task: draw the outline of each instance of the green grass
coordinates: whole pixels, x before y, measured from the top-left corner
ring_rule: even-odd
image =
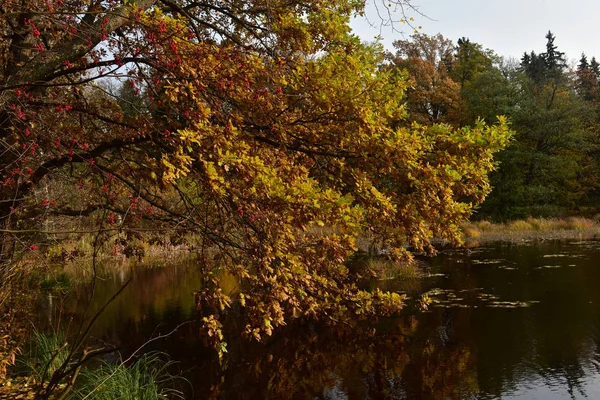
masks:
[[[64,291],[70,289],[72,285],[71,277],[65,272],[62,272],[56,276],[48,276],[40,282],[40,287],[45,290],[52,291]]]
[[[74,400],[111,400],[115,399],[126,400],[157,400],[179,398],[184,398],[179,390],[168,388],[179,379],[170,375],[166,369],[173,363],[165,360],[157,353],[143,354],[132,366],[128,367],[122,363],[114,364],[104,363],[98,368],[88,368],[82,371],[80,379],[68,398]]]
[[[183,398],[182,393],[171,387],[183,378],[171,376],[168,371],[173,362],[165,360],[166,356],[156,353],[147,353],[138,358],[133,364],[129,366],[122,362],[113,364],[102,361],[98,367],[90,367],[84,366],[78,376],[74,386],[66,398],[72,400],[111,400],[115,399],[128,400],[161,400]],[[47,334],[34,330],[32,334],[29,349],[21,363],[24,368],[22,373],[31,378],[39,385],[48,382],[52,375],[67,359],[70,349],[64,336],[59,333]],[[60,387],[64,388],[65,381]]]
[[[66,340],[60,333],[49,334],[45,334],[38,331],[34,330],[31,337],[31,342],[29,347],[29,351],[25,356],[22,363],[25,368],[25,373],[39,383],[47,381],[58,368],[64,363],[68,356],[69,350]]]

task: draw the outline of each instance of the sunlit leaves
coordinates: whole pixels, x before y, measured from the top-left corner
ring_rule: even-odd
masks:
[[[247,335],[261,340],[296,317],[332,321],[394,313],[402,309],[403,296],[379,291],[369,292],[357,288],[361,273],[348,267],[348,260],[357,251],[357,237],[367,230],[390,257],[410,261],[409,245],[415,252],[430,251],[433,236],[459,241],[458,224],[489,191],[486,174],[495,167],[491,156],[506,144],[509,133],[503,120],[496,128],[480,123],[474,128],[455,129],[447,125],[411,124],[403,99],[409,84],[406,71],[385,67],[382,47],[363,44],[349,33],[348,18],[363,7],[362,2],[340,0],[303,2],[191,3],[176,1],[166,6],[128,8],[128,18],[112,31],[101,31],[117,25],[112,15],[89,16],[100,30],[103,45],[76,60],[65,56],[57,74],[42,77],[46,90],[12,93],[21,100],[10,111],[11,126],[2,132],[12,135],[12,146],[34,155],[19,158],[21,172],[31,169],[15,186],[24,199],[17,207],[40,203],[29,177],[50,189],[43,199],[61,198],[66,216],[88,215],[94,224],[173,231],[173,242],[188,234],[205,279],[197,294],[197,304],[203,310],[206,337],[222,356],[225,351],[219,318],[234,305],[244,308]],[[85,81],[108,71],[114,79],[127,75],[128,94],[114,100],[115,90]],[[234,292],[224,293],[219,287],[219,273],[238,283]],[[58,178],[72,187],[62,198],[51,185]],[[429,89],[432,94],[448,97],[446,92]],[[83,69],[84,63],[96,63],[97,68]]]

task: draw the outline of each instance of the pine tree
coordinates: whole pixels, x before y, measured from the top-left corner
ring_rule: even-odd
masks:
[[[577,93],[586,101],[592,101],[598,98],[600,88],[598,82],[598,78],[587,61],[587,57],[583,54],[576,71],[576,83]],[[597,69],[597,62],[596,67]]]
[[[596,78],[600,78],[600,65],[598,62],[595,57],[592,57],[590,64],[590,68],[594,74]]]
[[[578,66],[578,70],[584,70],[589,68],[589,64],[586,56],[583,52]]]
[[[521,60],[521,70],[527,74],[534,82],[542,82],[546,75],[546,66],[544,54],[537,55],[533,50],[530,54],[525,53]]]
[[[565,57],[565,53],[557,50],[557,47],[554,43],[555,37],[550,30],[546,36],[547,41],[546,48],[546,52],[541,55],[545,62],[546,67],[548,71],[554,71],[559,70],[565,67],[566,63]]]

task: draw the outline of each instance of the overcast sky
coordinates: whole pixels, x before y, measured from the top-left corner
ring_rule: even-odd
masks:
[[[579,60],[581,53],[585,52],[589,59],[594,55],[600,59],[600,0],[412,0],[413,4],[419,6],[420,11],[431,19],[413,14],[415,26],[422,25],[422,33],[431,34],[441,33],[456,43],[457,39],[464,36],[503,56],[520,58],[525,51],[545,52],[546,34],[549,29],[555,34],[558,50],[565,52],[568,60]],[[379,32],[379,28],[370,28],[363,18],[352,22],[353,30],[366,41],[371,41]],[[383,44],[390,49],[393,40],[402,39],[402,35],[384,27],[382,30]],[[373,0],[369,0],[367,16],[374,23],[378,25],[377,14],[372,5]],[[408,27],[398,24],[397,28],[406,30],[406,38],[413,31]]]

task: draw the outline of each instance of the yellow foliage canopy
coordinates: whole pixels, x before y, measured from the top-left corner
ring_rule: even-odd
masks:
[[[38,13],[28,24],[26,51],[4,46],[0,110],[6,118],[1,127],[5,144],[17,154],[3,167],[4,197],[15,198],[12,209],[2,209],[7,221],[25,227],[28,213],[41,203],[60,215],[91,216],[103,228],[121,218],[119,228],[173,229],[195,234],[207,282],[198,292],[198,303],[207,310],[206,327],[213,344],[222,351],[219,314],[236,300],[247,311],[246,333],[259,339],[292,318],[307,317],[336,321],[343,318],[395,312],[402,307],[402,297],[394,293],[366,292],[357,288],[358,275],[346,266],[359,234],[367,231],[392,257],[410,260],[406,245],[415,251],[433,251],[429,241],[433,236],[459,242],[458,225],[489,192],[487,173],[495,167],[491,156],[506,145],[510,134],[503,119],[498,125],[455,129],[447,125],[424,126],[407,123],[396,129],[397,121],[410,121],[402,104],[408,76],[396,68],[383,68],[383,51],[379,46],[362,44],[349,33],[348,18],[362,9],[362,2],[338,0],[325,2],[251,1],[241,6],[232,2],[143,1],[92,13],[87,3],[35,2],[36,8],[53,7],[53,14]],[[135,95],[113,99],[111,91],[94,81],[124,66]],[[232,298],[218,288],[218,275],[223,269],[238,279],[240,290]],[[2,30],[12,29],[14,16],[27,10],[11,1],[0,17]],[[71,33],[59,30],[61,12],[79,22]],[[77,188],[59,192],[51,186],[58,179]],[[40,43],[39,29],[53,39]],[[44,203],[37,187],[46,184]]]

